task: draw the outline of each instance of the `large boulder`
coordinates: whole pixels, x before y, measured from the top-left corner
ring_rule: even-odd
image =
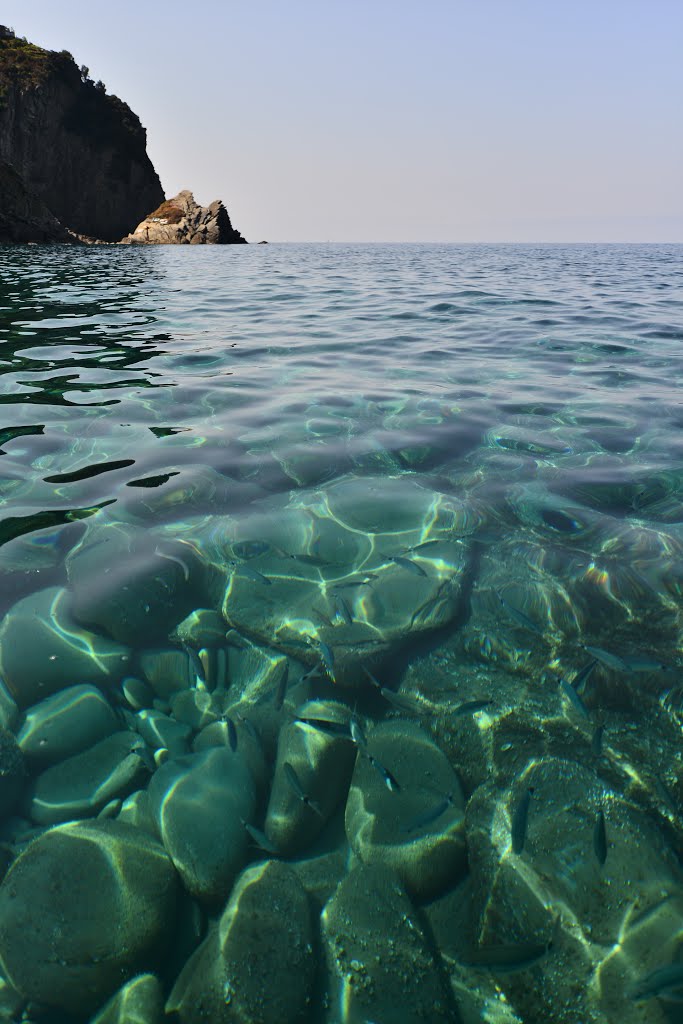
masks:
[[[138,225],[133,233],[125,237],[122,241],[127,244],[234,244],[247,242],[240,233],[233,228],[227,211],[221,200],[216,200],[206,207],[202,207],[197,204],[191,191],[184,190],[174,197],[165,201]]]
[[[176,872],[160,844],[135,828],[115,822],[79,822],[52,829],[37,839],[15,861],[0,887],[0,970],[20,993],[30,1000],[80,1015],[92,1012],[117,991],[125,980],[156,961],[173,930],[177,887]]]

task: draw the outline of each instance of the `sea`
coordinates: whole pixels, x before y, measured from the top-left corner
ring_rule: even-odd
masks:
[[[48,246],[0,247],[0,879],[0,1021],[324,1024],[681,1022],[683,979],[683,245],[254,244],[210,247]]]

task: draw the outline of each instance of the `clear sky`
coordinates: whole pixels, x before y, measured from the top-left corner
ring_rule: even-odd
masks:
[[[252,241],[683,241],[683,0],[193,0],[1,0],[0,20],[35,42],[52,49],[66,49],[134,109],[148,130],[148,149],[168,197],[188,187],[202,204],[222,197],[237,228]]]

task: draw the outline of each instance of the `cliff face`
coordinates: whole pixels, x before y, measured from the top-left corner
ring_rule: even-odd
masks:
[[[220,200],[216,200],[207,207],[201,207],[195,201],[192,192],[185,190],[165,202],[139,224],[134,232],[122,240],[126,244],[232,244],[245,243],[243,236],[233,227],[226,208]]]
[[[16,170],[28,192],[40,198],[63,225],[79,233],[112,242],[123,237],[165,199],[160,181],[146,153],[146,132],[136,115],[117,97],[107,95],[103,84],[91,82],[85,69],[79,70],[68,52],[54,53],[15,38],[13,34],[0,26],[0,159]]]
[[[75,238],[69,234],[40,199],[27,190],[22,180],[15,170],[7,164],[0,162],[0,243],[49,242],[76,242]]]

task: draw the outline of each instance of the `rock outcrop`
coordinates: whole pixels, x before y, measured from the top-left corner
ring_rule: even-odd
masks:
[[[191,191],[184,190],[174,197],[164,202],[141,222],[132,234],[123,239],[125,244],[233,244],[247,242],[240,233],[233,228],[227,211],[221,200],[216,200],[206,207],[202,207],[197,204]]]
[[[132,230],[144,215],[164,201],[162,186],[146,151],[146,132],[135,113],[119,98],[107,94],[104,84],[90,80],[87,67],[79,70],[69,52],[51,52],[16,37],[10,30],[0,26],[0,161],[9,164],[19,178],[3,173],[0,179],[0,205],[3,211],[2,236],[7,241],[60,240],[59,231],[36,200],[40,200],[61,224],[72,231],[106,241],[116,241]],[[19,217],[7,212],[7,190],[19,210]]]

